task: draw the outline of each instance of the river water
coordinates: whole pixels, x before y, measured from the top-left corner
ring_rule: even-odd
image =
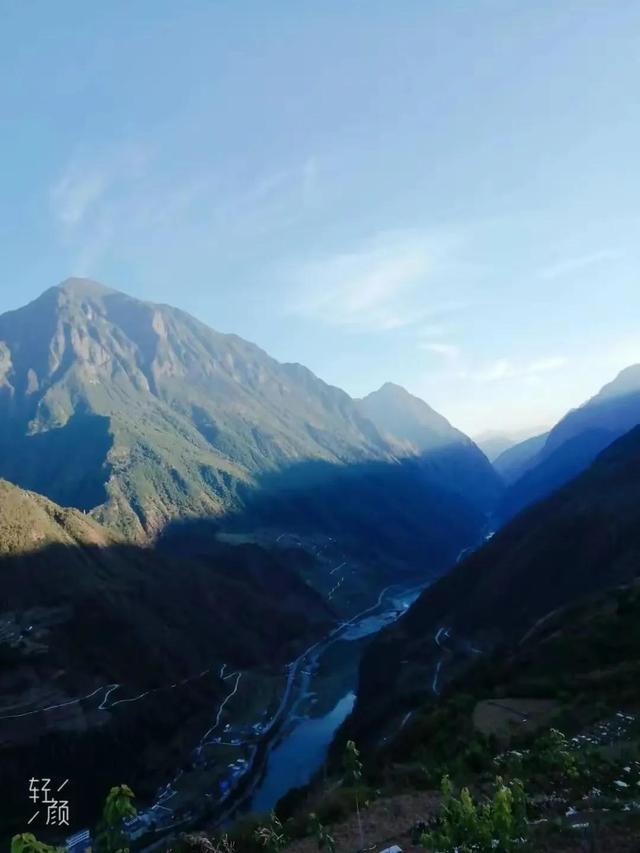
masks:
[[[381,603],[380,612],[368,615],[346,627],[335,642],[327,646],[315,662],[315,671],[311,672],[307,691],[296,707],[293,718],[283,737],[270,753],[263,777],[255,789],[248,810],[257,813],[269,812],[290,789],[304,785],[322,768],[328,749],[336,732],[353,708],[356,698],[358,665],[367,640],[401,615],[420,594],[420,589],[413,586],[410,590],[390,592]]]
[[[266,774],[251,800],[251,810],[258,813],[267,812],[292,788],[301,786],[309,782],[312,776],[322,765],[326,753],[336,731],[351,711],[355,702],[356,694],[351,690],[342,697],[330,712],[319,718],[309,718],[300,722],[293,730],[271,753]]]

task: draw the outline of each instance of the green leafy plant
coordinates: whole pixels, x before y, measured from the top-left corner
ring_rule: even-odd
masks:
[[[440,812],[430,828],[421,835],[421,843],[428,848],[445,853],[467,853],[474,850],[480,853],[508,853],[522,847],[527,835],[526,798],[523,785],[517,780],[509,785],[504,784],[501,778],[497,776],[493,800],[477,804],[466,786],[456,797],[449,776],[444,776],[441,786],[443,800]]]
[[[356,785],[361,781],[363,765],[360,759],[360,753],[353,740],[348,740],[345,749],[343,761],[343,765],[345,772],[344,780],[347,785]]]
[[[129,853],[128,841],[123,829],[123,823],[125,819],[136,815],[136,810],[133,804],[134,793],[126,784],[111,788],[104,805],[102,817],[96,832],[96,850],[100,853]],[[23,833],[13,837],[10,848],[10,853],[58,853],[59,848],[55,848],[40,841],[31,833]]]
[[[263,846],[268,853],[280,853],[288,845],[289,841],[281,821],[278,818],[275,813],[271,812],[270,821],[268,825],[261,826],[256,829],[254,835],[255,839]]]
[[[129,849],[128,840],[124,830],[124,821],[138,814],[133,804],[135,794],[127,785],[113,786],[106,799],[101,819],[96,832],[96,847],[97,853],[128,853]]]
[[[181,839],[185,849],[194,853],[235,853],[235,844],[229,837],[227,833],[218,838],[213,838],[209,837],[204,834],[188,834]]]
[[[566,736],[559,730],[551,728],[548,732],[537,740],[531,756],[534,767],[544,773],[558,774],[568,779],[574,780],[580,775],[578,754],[576,750],[572,749]]]
[[[32,833],[23,833],[13,837],[11,842],[10,853],[57,853],[57,848],[48,845],[40,841]]]
[[[312,813],[309,818],[309,830],[316,840],[319,851],[329,853],[335,853],[336,849],[336,843],[334,838],[327,829],[320,821],[316,814]]]
[[[357,787],[362,780],[363,770],[363,766],[360,757],[360,753],[354,741],[349,739],[346,744],[343,760],[343,765],[345,772],[343,783],[356,787],[355,798],[356,811],[358,823],[360,840],[360,847],[364,849],[364,835],[360,811],[360,805],[358,791]]]

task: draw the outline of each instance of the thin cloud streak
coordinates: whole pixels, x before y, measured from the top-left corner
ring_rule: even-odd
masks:
[[[106,175],[100,170],[94,168],[84,169],[75,165],[69,168],[52,188],[50,195],[51,206],[54,217],[65,227],[71,229],[80,225],[85,219],[92,206],[96,204],[104,194],[109,183]]]
[[[623,253],[617,250],[607,249],[561,260],[542,269],[539,274],[539,278],[549,281],[558,279],[584,270],[592,266],[609,262],[614,262],[622,259]]]
[[[444,358],[444,359],[453,361],[459,359],[461,355],[461,351],[459,347],[453,344],[427,341],[418,343],[418,348],[424,350],[431,352]]]
[[[141,144],[131,144],[71,157],[49,190],[49,207],[60,241],[71,254],[74,273],[96,273],[108,252],[133,246],[144,254],[145,249],[156,257],[163,246],[163,233],[170,230],[172,247],[187,243],[207,258],[217,241],[224,242],[241,227],[253,236],[291,221],[303,210],[314,205],[320,192],[320,162],[314,155],[286,167],[256,175],[251,179],[217,173],[209,168],[191,165],[179,176],[166,180],[160,153]]]
[[[416,324],[447,309],[444,305],[429,305],[425,292],[442,260],[450,251],[452,239],[408,231],[380,234],[357,250],[330,254],[312,261],[294,264],[286,273],[290,286],[289,313],[310,318],[328,325],[346,327],[362,332],[385,331]]]
[[[482,383],[491,383],[509,380],[536,379],[542,375],[560,370],[568,364],[568,360],[561,356],[547,356],[525,363],[519,364],[507,358],[499,359],[476,371],[463,370],[458,374],[460,379],[470,379]]]

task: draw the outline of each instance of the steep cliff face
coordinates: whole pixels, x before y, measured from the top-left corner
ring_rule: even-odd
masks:
[[[326,385],[304,369],[291,365],[280,365],[256,347],[232,335],[220,335],[178,310],[140,302],[86,280],[70,280],[25,308],[0,317],[0,379],[3,389],[3,438],[9,459],[3,460],[4,475],[85,510],[101,506],[100,517],[139,532],[155,531],[175,515],[219,513],[235,503],[237,487],[261,473],[307,458],[336,462],[389,457],[388,449],[371,424],[363,418],[345,393]]]
[[[462,548],[477,540],[496,497],[496,477],[479,450],[435,413],[455,442],[426,457],[421,446],[404,447],[401,436],[384,435],[358,403],[338,388],[327,385],[301,365],[278,363],[257,347],[233,335],[219,334],[178,309],[139,301],[90,281],[74,279],[50,290],[28,306],[0,317],[0,476],[61,503],[79,508],[133,541],[150,541],[175,520],[214,517],[245,529],[312,530],[345,537],[358,548],[375,549],[381,559],[402,560],[415,571],[441,572]],[[381,525],[389,532],[380,540]]]

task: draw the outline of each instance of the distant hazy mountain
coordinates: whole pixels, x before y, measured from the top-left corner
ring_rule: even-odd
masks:
[[[541,426],[540,428],[532,429],[509,431],[489,430],[472,437],[475,442],[485,454],[492,463],[511,448],[519,445],[527,441],[533,436],[541,434],[544,430]]]
[[[542,447],[524,463],[524,469],[518,478],[512,482],[504,497],[502,517],[511,518],[524,507],[544,497],[583,471],[598,454],[619,437],[640,423],[640,365],[635,365],[623,371],[594,397],[578,408],[568,413],[549,433]],[[504,466],[504,458],[498,466]]]
[[[381,553],[399,542],[404,556],[417,568],[425,561],[435,569],[445,567],[462,547],[477,539],[494,493],[482,483],[468,498],[459,488],[406,456],[399,460],[397,445],[383,437],[359,404],[338,388],[327,385],[299,364],[280,364],[254,345],[234,335],[217,333],[180,310],[136,300],[88,280],[72,279],[48,291],[26,307],[0,316],[0,476],[61,503],[81,508],[135,541],[153,537],[174,519],[215,516],[247,523],[287,529],[290,524],[305,524],[311,529],[346,530]],[[478,494],[484,489],[488,499],[479,507]],[[378,542],[370,537],[373,526],[380,532]]]
[[[601,430],[617,437],[637,425],[640,420],[640,364],[631,366],[620,372],[614,380],[603,387],[600,392],[580,407],[568,413],[550,433],[542,455],[543,459],[547,457],[568,440],[588,431]]]
[[[640,426],[609,446],[581,476],[515,518],[487,543],[426,590],[403,618],[375,639],[363,662],[356,715],[356,730],[369,727],[377,716],[376,727],[410,696],[428,695],[436,666],[444,653],[435,636],[449,649],[443,679],[455,672],[457,659],[473,657],[473,647],[486,651],[504,641],[515,642],[549,612],[640,576]]]
[[[492,463],[502,453],[516,444],[518,440],[505,433],[490,431],[474,436],[474,441]]]
[[[359,401],[360,409],[383,433],[414,451],[421,453],[442,448],[453,443],[466,443],[470,441],[464,434],[452,427],[448,420],[434,410],[423,400],[413,395],[397,384],[388,382],[379,389]]]
[[[428,612],[468,633],[502,631],[515,633],[556,606],[614,584],[630,581],[640,573],[640,564],[636,560],[640,547],[640,426],[603,451],[585,472],[554,494],[527,510],[501,530],[485,545],[424,594],[422,617]]]
[[[373,423],[381,434],[398,447],[398,452],[418,456],[432,478],[463,495],[478,508],[490,508],[496,501],[501,491],[501,484],[486,457],[470,438],[452,426],[449,421],[430,407],[427,403],[411,394],[402,387],[392,383],[387,383],[360,401],[361,410]]]
[[[522,476],[533,463],[538,453],[544,446],[548,437],[548,431],[539,435],[533,436],[513,445],[497,456],[493,461],[494,467],[506,484],[510,484]]]

